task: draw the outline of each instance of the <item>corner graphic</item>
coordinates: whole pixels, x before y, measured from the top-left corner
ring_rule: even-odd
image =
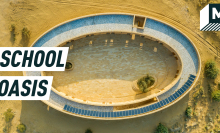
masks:
[[[220,4],[209,4],[205,6],[200,12],[200,30],[203,31],[220,31]]]

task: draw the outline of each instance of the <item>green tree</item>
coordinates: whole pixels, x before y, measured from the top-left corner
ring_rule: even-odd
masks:
[[[17,130],[21,133],[24,133],[26,130],[26,126],[24,124],[20,124],[17,126]]]
[[[213,91],[211,97],[212,95],[213,100],[218,101],[220,101],[220,90],[217,90]]]
[[[156,133],[168,133],[168,128],[162,124],[160,122],[156,130]]]
[[[6,112],[4,112],[5,120],[6,122],[10,122],[14,117],[14,112],[13,114],[12,109],[9,108],[9,110],[8,108]]]
[[[88,129],[84,132],[87,133],[93,133],[91,129]]]
[[[138,80],[137,84],[140,90],[141,91],[145,93],[149,91],[149,89],[148,88],[154,84],[155,80],[151,75],[150,77],[147,73],[147,75],[143,77]]]
[[[192,110],[190,106],[189,105],[186,109],[185,114],[188,118],[191,118],[192,114]]]
[[[219,72],[219,70],[216,66],[216,65],[215,61],[211,60],[209,61],[207,61],[205,65],[205,74],[208,78],[213,79],[215,79],[217,76]]]

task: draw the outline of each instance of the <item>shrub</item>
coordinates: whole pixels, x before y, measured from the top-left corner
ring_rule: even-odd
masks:
[[[156,130],[156,133],[168,133],[168,128],[162,124],[160,122]]]
[[[65,70],[66,69],[71,69],[72,67],[72,63],[68,62],[66,62]]]
[[[15,32],[15,30],[16,28],[14,24],[11,24],[10,30],[11,32]]]
[[[216,63],[215,62],[211,60],[212,61],[207,61],[205,65],[205,74],[208,78],[213,79],[215,79],[217,76],[219,72],[218,68],[216,67]]]
[[[192,114],[192,110],[190,106],[189,105],[186,109],[185,114],[188,118],[191,118]]]
[[[211,97],[212,95],[212,99],[216,101],[220,101],[220,90],[217,90],[213,91]]]
[[[22,29],[22,34],[24,38],[24,39],[29,40],[31,32],[25,27]]]
[[[155,80],[151,75],[150,77],[147,73],[147,75],[139,79],[137,83],[138,86],[141,91],[144,92],[144,93],[149,91],[148,88],[154,84]]]
[[[13,114],[12,109],[9,108],[9,110],[8,108],[6,112],[4,112],[5,120],[6,122],[10,122],[14,117],[14,112]]]
[[[204,93],[204,88],[201,86],[199,90],[200,94],[203,95]]]
[[[91,129],[88,129],[84,132],[87,133],[93,133]]]
[[[13,41],[14,43],[16,39],[16,30],[15,32],[16,28],[14,24],[12,24],[10,28],[11,33]]]
[[[20,124],[17,126],[17,130],[21,133],[24,133],[26,130],[26,126],[24,124]]]

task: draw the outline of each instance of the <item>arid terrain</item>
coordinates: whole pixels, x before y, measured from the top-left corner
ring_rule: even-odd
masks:
[[[98,13],[118,12],[139,14],[154,17],[162,20],[165,22],[173,25],[184,32],[188,37],[194,41],[199,51],[202,61],[202,71],[199,80],[191,92],[178,102],[172,106],[167,108],[164,110],[147,116],[125,120],[113,121],[105,121],[84,119],[68,115],[49,107],[49,112],[46,105],[40,101],[0,101],[0,132],[8,132],[15,133],[17,132],[16,128],[19,123],[24,123],[27,128],[26,133],[84,133],[87,128],[89,128],[95,133],[153,133],[160,122],[167,126],[171,132],[198,133],[216,131],[220,129],[219,127],[220,121],[218,117],[220,113],[220,103],[211,100],[208,88],[208,84],[212,84],[215,88],[220,81],[220,74],[216,80],[206,79],[203,72],[205,62],[211,59],[216,61],[219,69],[220,67],[220,61],[216,51],[216,46],[220,46],[219,42],[220,38],[220,32],[205,32],[199,30],[199,12],[207,3],[220,3],[220,0],[134,0],[50,0],[0,0],[0,47],[22,47],[29,46],[43,33],[54,26],[62,22],[81,16]],[[6,108],[11,108],[16,115],[10,123],[5,122],[3,113],[8,109]],[[30,40],[25,42],[20,31],[26,26],[31,32]],[[0,72],[0,76],[21,76],[23,72]],[[193,112],[192,118],[186,118],[185,113],[187,106],[192,106]],[[195,99],[195,94],[202,86],[204,89],[204,94]],[[14,36],[10,30],[11,25],[15,25],[15,42],[14,40]]]

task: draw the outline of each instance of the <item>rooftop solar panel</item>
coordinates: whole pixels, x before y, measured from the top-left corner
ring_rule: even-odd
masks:
[[[95,113],[96,118],[97,117],[99,117],[99,112],[97,110]]]
[[[98,117],[102,117],[102,112],[99,112],[98,110]]]
[[[167,104],[171,103],[170,102],[167,97],[165,100],[166,105]]]
[[[120,117],[120,112],[117,112],[117,117]]]
[[[107,117],[111,117],[111,112],[107,112]]]
[[[75,108],[75,114],[77,114],[79,110],[77,109],[79,108]]]
[[[84,110],[82,108],[81,114],[84,115]]]
[[[108,117],[108,112],[104,112],[104,117]]]
[[[70,112],[75,113],[76,109],[73,107],[72,111]]]
[[[113,114],[113,112],[110,112],[110,116],[113,117],[114,117]]]
[[[63,109],[66,110],[67,110],[67,105],[65,105]]]
[[[172,97],[168,97],[169,102],[170,102],[174,101],[170,98]]]
[[[144,113],[144,109],[142,108],[140,108],[140,114]]]
[[[194,78],[195,78],[197,77],[191,74],[190,76]]]

